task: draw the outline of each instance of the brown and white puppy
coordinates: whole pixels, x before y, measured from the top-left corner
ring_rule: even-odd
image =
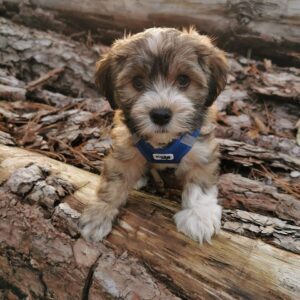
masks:
[[[228,66],[223,52],[214,46],[208,36],[200,35],[193,29],[180,31],[172,28],[154,28],[116,41],[109,52],[97,63],[96,82],[101,91],[107,98],[113,108],[117,109],[112,134],[113,142],[111,154],[105,159],[98,195],[99,201],[89,206],[84,212],[81,219],[81,232],[86,239],[97,241],[103,239],[112,230],[112,223],[118,214],[120,206],[125,204],[129,190],[137,183],[149,165],[134,143],[133,135],[142,137],[154,147],[163,147],[183,134],[200,128],[201,134],[192,148],[182,159],[179,164],[171,166],[176,168],[175,175],[183,186],[182,201],[182,210],[174,216],[177,229],[198,242],[209,241],[214,233],[219,232],[221,221],[221,207],[218,203],[216,186],[219,160],[218,148],[212,130],[207,130],[212,122],[212,103],[225,86]],[[159,169],[170,167],[166,164],[153,165]]]

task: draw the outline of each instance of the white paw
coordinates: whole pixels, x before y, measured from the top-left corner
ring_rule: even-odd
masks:
[[[190,183],[185,186],[182,196],[182,204],[183,210],[177,213],[174,217],[178,231],[185,234],[194,240],[202,243],[205,241],[210,242],[212,236],[220,231],[221,223],[222,207],[217,202],[217,189],[215,186],[205,192],[197,184]]]
[[[83,213],[80,220],[80,230],[83,237],[88,241],[96,242],[100,241],[110,233],[112,229],[112,223],[118,213],[118,209],[112,207],[108,204],[104,202],[98,202],[86,208]]]
[[[214,234],[219,232],[221,225],[221,217],[222,209],[220,205],[216,204],[213,204],[209,206],[202,206],[200,205],[196,207],[190,208],[185,209],[180,211],[174,216],[175,222],[177,226],[178,231],[183,233],[201,244],[206,241],[210,242],[211,238]]]

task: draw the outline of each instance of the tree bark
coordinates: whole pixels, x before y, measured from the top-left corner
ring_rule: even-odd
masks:
[[[299,3],[295,1],[278,1],[272,0],[248,1],[234,0],[230,1],[220,0],[211,2],[207,0],[197,1],[176,1],[164,0],[143,2],[135,0],[123,1],[88,0],[83,2],[76,0],[66,2],[58,1],[30,0],[31,6],[22,5],[19,9],[19,14],[13,13],[14,19],[31,26],[41,26],[45,28],[60,28],[67,32],[72,28],[79,31],[91,29],[101,35],[102,39],[109,42],[119,36],[123,35],[124,30],[136,32],[152,26],[184,26],[195,25],[200,31],[217,37],[218,43],[229,49],[245,54],[251,50],[252,54],[270,58],[277,61],[292,66],[300,66],[299,48],[300,44],[300,27],[297,21],[299,17]],[[19,0],[5,0],[4,9],[14,8],[19,4]],[[42,11],[41,8],[47,10],[47,12]]]
[[[257,180],[252,180],[233,173],[229,173],[221,175],[218,184],[220,193],[219,198],[224,207],[232,209],[244,209],[251,212],[254,212],[271,216],[275,216],[285,220],[290,221],[300,226],[300,201],[295,197],[278,191],[276,187],[265,184]]]
[[[124,253],[118,254],[103,244],[94,245],[88,244],[79,237],[73,238],[54,227],[58,221],[58,210],[51,219],[45,218],[39,206],[30,206],[21,198],[8,192],[7,190],[0,188],[1,207],[0,212],[1,219],[0,224],[1,233],[0,242],[0,291],[4,289],[6,294],[12,294],[16,297],[3,299],[57,299],[61,300],[82,299],[112,299],[116,298],[133,299],[134,295],[138,295],[142,299],[162,299],[178,299],[161,283],[152,276],[140,262]],[[78,214],[69,210],[68,213],[76,218]]]
[[[156,299],[171,299],[172,292],[182,299],[234,299],[239,298],[258,299],[296,299],[300,294],[300,285],[297,279],[300,275],[299,255],[276,248],[258,239],[252,239],[223,231],[213,241],[212,245],[206,244],[201,246],[176,231],[172,216],[179,208],[178,203],[140,192],[132,192],[127,205],[123,210],[119,220],[105,243],[116,250],[128,252],[139,257],[158,285],[163,284],[167,287],[169,294]],[[79,286],[74,283],[83,279],[87,274],[84,268],[77,270],[76,257],[86,267],[85,250],[86,244],[78,238],[77,223],[80,212],[87,203],[95,199],[98,176],[40,155],[16,148],[1,146],[0,150],[1,164],[0,183],[8,180],[4,187],[12,189],[16,181],[21,183],[25,196],[21,202],[1,198],[2,215],[0,223],[5,233],[1,235],[1,259],[6,271],[4,275],[10,285],[15,286],[24,294],[31,292],[28,287],[23,287],[22,283],[29,282],[27,278],[20,283],[15,276],[9,275],[18,267],[18,274],[22,274],[27,267],[16,264],[8,265],[7,258],[19,257],[25,253],[31,253],[30,262],[38,270],[43,266],[43,283],[40,293],[45,293],[45,284],[53,293],[57,288],[60,292],[67,283],[74,299],[78,299]],[[32,199],[35,184],[42,181],[38,178],[28,190],[28,181],[20,180],[23,169],[29,163],[35,163],[27,168],[43,170],[45,167],[47,172],[36,173],[49,183],[49,176],[56,176],[75,188],[75,194],[69,189],[70,195],[59,201],[54,202],[50,219],[46,220],[40,211],[49,211],[49,207],[37,202],[33,205],[33,213],[29,213],[28,199]],[[98,264],[92,277],[95,282],[91,284],[93,296],[107,293],[115,297],[115,277],[109,276],[111,268],[119,273],[118,264],[107,264],[107,253],[102,250],[103,244],[94,245],[94,258],[89,266]],[[225,224],[229,230],[234,231],[230,221],[250,223],[248,217],[240,213],[226,212]],[[127,292],[143,299],[144,287],[136,288],[135,281],[126,281]],[[286,225],[282,230],[300,230],[297,226],[290,228]],[[72,254],[78,243],[79,253]],[[31,277],[31,283],[35,282],[35,272]],[[118,286],[124,286],[124,281],[118,277],[121,281]],[[56,294],[56,299],[68,299],[60,296]],[[40,235],[41,229],[45,228],[46,233]],[[64,280],[56,280],[60,275]],[[256,216],[257,222],[263,221]],[[22,226],[26,226],[26,230],[21,230]],[[121,261],[127,261],[126,255]],[[247,228],[242,226],[243,230],[247,232]],[[273,224],[278,224],[274,218]],[[47,228],[50,224],[55,227]],[[152,290],[153,284],[147,291]],[[73,245],[73,252],[69,244]],[[100,259],[101,263],[94,261]],[[8,229],[13,225],[13,230]],[[71,235],[76,241],[71,240]]]
[[[0,17],[0,52],[1,68],[8,70],[9,74],[22,80],[14,83],[20,86],[12,87],[8,91],[4,91],[4,87],[0,85],[0,95],[3,100],[7,97],[12,100],[21,100],[25,99],[26,90],[22,90],[22,81],[28,83],[39,78],[42,74],[46,74],[50,71],[59,68],[63,68],[62,72],[51,80],[51,86],[48,81],[44,84],[49,90],[58,92],[76,97],[86,96],[94,98],[97,94],[93,80],[93,76],[95,68],[95,62],[98,60],[100,52],[93,49],[89,49],[83,45],[74,41],[69,41],[54,33],[48,33],[30,29],[13,23]]]
[[[289,171],[300,170],[300,159],[280,152],[277,152],[260,147],[237,141],[233,141],[228,139],[218,139],[220,146],[223,159],[228,159],[247,167],[252,166],[259,165],[263,163],[263,162],[270,166],[274,168],[278,168]]]
[[[275,245],[280,248],[288,250],[298,254],[300,254],[300,242],[297,237],[300,233],[300,227],[292,225],[280,219],[267,216],[242,210],[234,210],[223,210],[223,229],[232,232],[246,236],[254,238],[258,236],[264,241],[271,244]]]

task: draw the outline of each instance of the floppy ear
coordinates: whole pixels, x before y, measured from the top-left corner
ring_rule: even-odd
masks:
[[[95,82],[101,94],[102,94],[106,97],[110,104],[113,109],[119,108],[118,107],[115,100],[114,93],[114,86],[112,74],[112,60],[110,55],[108,52],[103,58],[98,61],[96,65]]]
[[[207,58],[208,63],[208,67],[210,71],[210,75],[208,85],[208,89],[209,87],[208,93],[205,104],[206,106],[210,106],[215,101],[217,97],[226,86],[227,78],[227,74],[229,69],[228,65],[227,60],[223,51],[213,46],[210,53]]]
[[[215,101],[217,97],[225,87],[227,79],[227,74],[229,69],[226,57],[224,52],[213,45],[211,40],[208,36],[199,34],[195,28],[191,27],[182,31],[190,35],[196,43],[196,47],[198,56],[199,63],[205,72],[209,73],[208,86],[208,93],[205,104],[206,106],[210,106]]]

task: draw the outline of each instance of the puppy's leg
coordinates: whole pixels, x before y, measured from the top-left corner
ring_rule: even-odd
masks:
[[[216,185],[218,162],[217,156],[211,157],[205,162],[197,159],[197,155],[191,153],[190,157],[186,159],[182,166],[178,168],[177,177],[184,181],[184,189],[182,195],[182,210],[174,216],[178,231],[183,233],[200,243],[211,240],[212,235],[219,232],[221,225],[221,217],[222,209],[218,202],[217,197],[218,191]]]
[[[185,186],[182,196],[182,207],[183,209],[174,216],[178,231],[183,233],[192,238],[192,239],[201,243],[205,241],[210,241],[213,234],[218,232],[220,230],[221,222],[221,214],[222,210],[221,206],[217,204],[217,188],[214,186],[205,191],[198,184],[190,183]]]
[[[81,232],[85,239],[92,241],[97,241],[101,240],[110,233],[113,221],[119,212],[119,208],[126,203],[128,193],[128,189],[133,187],[144,172],[145,162],[144,158],[140,154],[134,147],[127,147],[126,152],[121,155],[114,153],[107,157],[104,163],[104,169],[101,176],[98,194],[99,200],[86,208],[81,218]],[[128,158],[129,155],[131,158],[126,160],[122,160],[123,156]]]

